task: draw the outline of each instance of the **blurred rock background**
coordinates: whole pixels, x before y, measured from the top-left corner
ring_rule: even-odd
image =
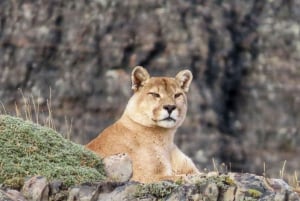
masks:
[[[185,122],[177,133],[176,142],[198,165],[201,170],[212,169],[257,173],[277,177],[282,175],[297,178],[300,167],[299,153],[300,101],[300,2],[296,0],[211,0],[177,0],[173,1],[159,0],[110,0],[63,1],[57,0],[1,0],[0,5],[0,97],[2,113],[25,113],[25,109],[34,111],[32,119],[41,123],[47,122],[49,106],[51,108],[52,126],[75,142],[84,144],[96,136],[104,128],[119,118],[131,94],[130,85],[130,72],[135,65],[145,66],[152,75],[174,75],[183,68],[188,68],[194,73],[194,79],[189,95],[189,111]]]

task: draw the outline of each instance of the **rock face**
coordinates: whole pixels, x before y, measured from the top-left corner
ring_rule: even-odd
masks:
[[[189,98],[190,108],[187,118],[176,138],[177,144],[202,168],[213,169],[212,158],[216,164],[226,163],[228,169],[261,173],[265,164],[266,174],[277,176],[285,163],[285,175],[294,175],[294,171],[300,168],[300,163],[298,158],[300,138],[299,132],[300,72],[298,65],[300,57],[300,6],[299,1],[269,1],[265,0],[217,1],[207,1],[203,0],[187,1],[180,0],[170,1],[157,0],[153,1],[124,0],[58,1],[7,1],[0,1],[0,100],[6,109],[1,109],[2,113],[13,113],[17,104],[17,113],[33,112],[26,116],[38,122],[49,124],[70,137],[73,141],[84,144],[97,135],[101,130],[120,116],[130,95],[129,73],[134,65],[142,65],[155,75],[173,75],[182,68],[189,67],[193,72],[194,80]],[[47,114],[48,108],[51,108],[51,114]]]
[[[299,195],[292,190],[283,180],[277,179],[268,179],[257,175],[249,174],[232,173],[224,175],[220,175],[217,173],[198,176],[193,176],[188,180],[181,184],[165,181],[149,184],[143,184],[134,182],[120,183],[103,182],[101,183],[88,183],[69,188],[68,190],[53,191],[49,191],[51,185],[53,185],[51,182],[47,183],[45,177],[35,177],[28,180],[22,189],[22,193],[8,189],[4,190],[0,190],[0,200],[12,201],[17,196],[19,200],[45,201],[48,200],[63,200],[74,201],[78,200],[93,201],[145,200],[150,201],[163,200],[172,201],[191,200],[195,201],[199,200],[220,201],[232,201],[236,200],[253,201],[257,200],[270,201],[296,201],[300,200]]]

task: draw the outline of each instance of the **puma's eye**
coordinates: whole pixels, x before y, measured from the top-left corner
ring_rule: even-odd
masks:
[[[152,92],[147,93],[150,95],[151,95],[156,98],[160,98],[160,95],[158,93]]]
[[[173,96],[176,98],[180,97],[182,94],[183,93],[177,93]]]

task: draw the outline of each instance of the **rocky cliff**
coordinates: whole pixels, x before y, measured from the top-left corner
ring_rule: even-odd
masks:
[[[217,172],[203,173],[199,175],[192,175],[181,181],[173,182],[169,181],[165,181],[149,184],[145,184],[129,181],[132,171],[131,164],[122,158],[113,156],[114,160],[105,159],[103,165],[100,159],[80,145],[75,144],[65,139],[59,134],[48,128],[26,121],[14,117],[1,115],[0,118],[0,139],[2,146],[0,150],[0,201],[24,201],[28,200],[37,201],[43,201],[50,200],[54,201],[65,200],[72,201],[83,200],[87,201],[130,200],[146,200],[150,201],[161,200],[189,200],[232,201],[237,200],[252,201],[256,200],[273,201],[296,201],[300,200],[299,196],[292,187],[280,179],[272,179],[252,174],[243,173],[229,173],[221,174]],[[104,170],[109,177],[103,177]]]
[[[298,63],[300,58],[300,29],[299,25],[300,13],[300,5],[298,1],[292,0],[286,1],[248,0],[234,1],[223,0],[167,1],[163,0],[147,1],[132,0],[48,1],[29,0],[25,1],[0,1],[0,100],[5,109],[1,109],[2,113],[14,113],[17,104],[20,114],[27,110],[35,110],[39,118],[31,117],[37,122],[48,122],[47,108],[51,108],[52,126],[62,133],[69,133],[72,140],[84,144],[97,135],[103,128],[117,119],[121,114],[130,95],[129,73],[134,65],[142,65],[155,75],[173,75],[184,67],[192,70],[195,78],[189,96],[190,108],[186,121],[177,134],[176,142],[198,165],[202,169],[213,169],[212,158],[217,165],[224,163],[227,169],[279,176],[279,172],[284,168],[284,175],[295,181],[299,167],[299,129],[300,115],[299,110],[300,72]],[[35,107],[27,103],[33,100]]]

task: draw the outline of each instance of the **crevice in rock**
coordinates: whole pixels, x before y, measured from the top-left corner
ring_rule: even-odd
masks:
[[[216,96],[219,96],[218,101],[215,105],[215,109],[218,114],[219,123],[218,128],[224,136],[221,141],[220,158],[223,162],[232,164],[231,167],[233,171],[248,170],[244,165],[246,160],[246,156],[242,148],[242,145],[239,147],[232,148],[232,143],[228,143],[228,140],[225,136],[231,136],[238,147],[241,142],[241,129],[237,126],[238,118],[238,105],[240,102],[240,94],[243,83],[243,81],[248,74],[248,67],[247,65],[250,61],[244,61],[247,59],[246,54],[250,55],[251,63],[253,63],[259,53],[256,47],[258,36],[256,33],[259,25],[258,23],[258,19],[261,15],[266,1],[256,0],[247,14],[242,18],[240,10],[233,3],[228,11],[224,11],[224,17],[227,19],[228,23],[226,27],[229,33],[232,44],[232,48],[224,57],[225,61],[223,66],[224,70],[222,79],[220,81],[221,93]],[[206,74],[206,84],[213,90],[215,84],[218,78],[221,67],[217,59],[220,53],[217,50],[215,38],[218,38],[217,31],[212,28],[208,27],[210,33],[209,46],[209,51]],[[208,22],[213,19],[207,18]]]
[[[284,196],[284,200],[287,201],[289,201],[289,195],[287,191],[286,191]]]
[[[26,70],[23,82],[19,84],[20,85],[16,87],[21,89],[23,88],[26,88],[28,83],[30,83],[31,74],[33,69],[32,67],[32,63],[28,62],[26,65]]]
[[[62,14],[55,19],[55,23],[54,24],[55,28],[53,28],[50,32],[48,38],[49,36],[49,44],[51,44],[52,45],[47,45],[43,47],[42,54],[46,59],[49,59],[54,58],[58,48],[62,40],[62,35],[61,28],[63,19]]]
[[[257,19],[263,11],[265,1],[256,0],[253,4],[252,8],[246,16],[240,22],[236,20],[240,17],[239,16],[238,10],[233,7],[227,14],[228,19],[229,17],[229,22],[227,26],[233,45],[232,49],[226,57],[225,68],[223,79],[221,85],[222,91],[219,112],[220,121],[219,128],[222,133],[227,134],[232,136],[236,136],[240,134],[235,127],[235,123],[238,118],[237,115],[238,111],[237,103],[238,103],[243,80],[247,75],[247,69],[244,54],[249,52],[253,61],[258,54],[258,50],[256,48],[257,37],[256,31],[259,25]]]
[[[191,56],[191,62],[190,67],[193,75],[193,79],[198,80],[199,78],[200,73],[199,71],[199,67],[197,66],[197,62],[200,61],[200,56],[195,54]],[[199,80],[197,83],[198,84],[200,84]]]
[[[205,83],[212,89],[218,77],[220,70],[218,62],[216,60],[218,52],[217,53],[218,50],[216,40],[218,36],[216,30],[212,29],[213,28],[208,27],[209,36],[208,47],[209,52],[208,53],[208,58],[206,64],[208,66],[205,71]],[[207,22],[211,21],[211,19],[207,19]]]
[[[184,8],[181,12],[180,10],[180,18],[181,26],[182,26],[184,30],[186,30],[190,38],[190,34],[188,30],[189,30],[186,20],[187,12],[188,14],[188,9]]]
[[[135,45],[131,43],[129,44],[124,48],[123,53],[123,57],[121,62],[121,66],[126,69],[127,68],[128,68],[130,64],[130,60],[131,56],[133,53],[135,49]]]
[[[2,15],[0,18],[0,38],[4,37],[3,36],[3,32],[5,25],[6,20],[5,19]],[[0,44],[1,46],[1,42]]]
[[[139,65],[144,66],[148,66],[152,61],[153,60],[159,56],[165,49],[166,48],[166,44],[161,40],[157,40],[159,41],[156,41],[153,48],[148,54],[139,64]]]

